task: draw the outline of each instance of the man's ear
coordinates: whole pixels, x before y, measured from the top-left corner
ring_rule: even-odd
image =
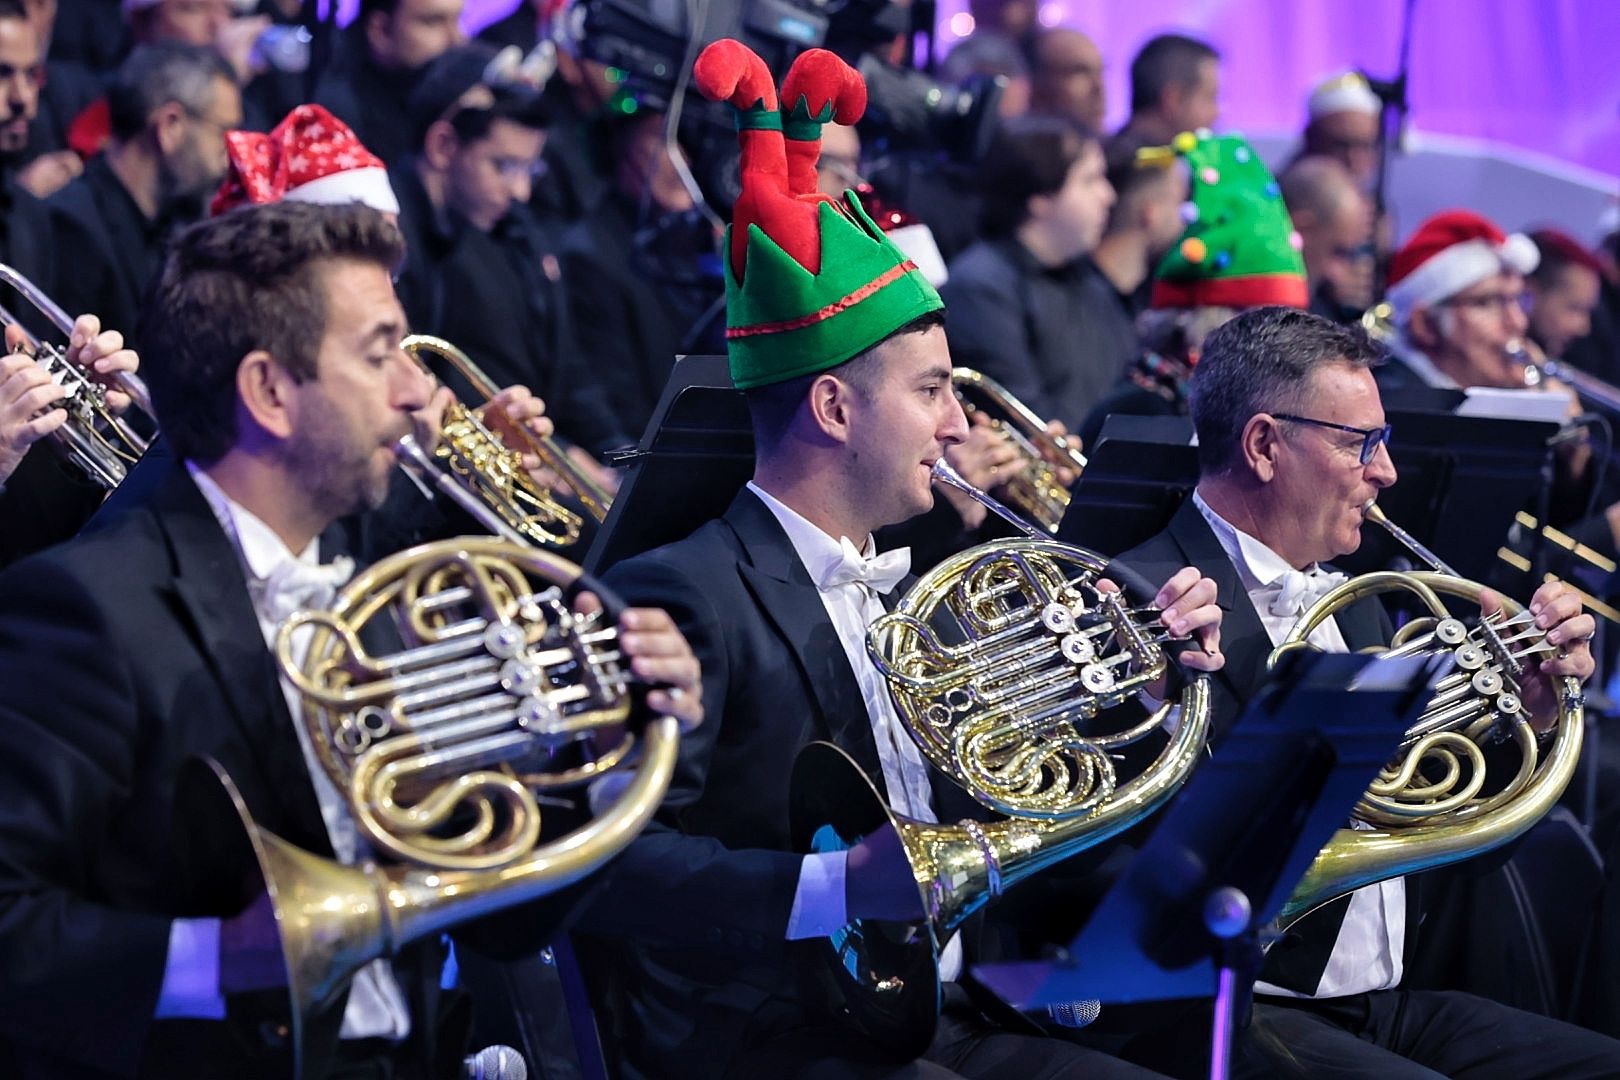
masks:
[[[243,357],[237,368],[236,387],[239,405],[246,415],[268,434],[279,439],[288,439],[294,430],[295,416],[291,392],[296,383],[292,375],[265,350],[254,350]]]
[[[189,116],[184,107],[176,101],[168,101],[153,109],[148,115],[148,129],[152,131],[159,150],[166,156],[174,154],[185,141],[186,124]]]
[[[1239,457],[1244,467],[1261,483],[1269,483],[1276,477],[1276,463],[1281,441],[1281,430],[1278,421],[1268,414],[1260,413],[1251,417],[1242,430],[1239,441]]]
[[[1417,305],[1411,312],[1406,323],[1405,334],[1419,349],[1431,350],[1439,344],[1440,339],[1437,326],[1437,314],[1429,305]]]
[[[829,373],[818,376],[813,380],[807,393],[807,405],[810,418],[818,430],[829,439],[839,443],[846,443],[850,437],[851,407],[856,392],[855,386]]]
[[[424,136],[422,151],[423,158],[431,168],[442,171],[448,168],[459,148],[460,143],[453,126],[447,120],[436,120],[429,127]]]

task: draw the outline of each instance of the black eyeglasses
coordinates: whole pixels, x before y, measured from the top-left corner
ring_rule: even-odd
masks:
[[[1364,466],[1371,461],[1380,445],[1388,445],[1392,435],[1392,426],[1387,424],[1381,427],[1368,429],[1355,427],[1302,416],[1285,414],[1272,414],[1275,419],[1299,423],[1303,423],[1354,434],[1362,437],[1363,441],[1359,456],[1360,464]]]

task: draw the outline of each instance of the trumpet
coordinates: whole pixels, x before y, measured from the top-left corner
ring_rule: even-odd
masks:
[[[1366,518],[1382,527],[1431,567],[1429,571],[1368,573],[1337,586],[1306,612],[1268,659],[1272,667],[1290,650],[1307,647],[1308,635],[1340,609],[1359,600],[1393,591],[1415,595],[1428,613],[1401,626],[1387,655],[1451,652],[1457,668],[1437,684],[1431,701],[1355,808],[1354,816],[1369,828],[1339,830],[1318,855],[1284,907],[1277,923],[1282,930],[1331,900],[1378,881],[1458,862],[1506,844],[1524,834],[1553,807],[1575,773],[1583,735],[1583,700],[1578,682],[1566,676],[1555,681],[1557,720],[1552,745],[1543,753],[1522,697],[1522,684],[1536,662],[1556,652],[1524,607],[1504,598],[1502,610],[1467,621],[1453,614],[1441,598],[1448,596],[1478,606],[1484,587],[1456,576],[1441,560],[1369,503]],[[1516,748],[1517,764],[1506,777],[1493,775],[1484,747],[1504,741]]]
[[[108,491],[117,487],[148,447],[148,442],[125,417],[114,414],[108,406],[105,387],[66,356],[66,348],[42,342],[5,308],[0,305],[0,324],[18,326],[24,333],[35,360],[67,394],[60,404],[67,411],[67,420],[51,434],[66,457],[94,483]],[[30,279],[8,265],[0,264],[0,281],[12,287],[50,321],[66,338],[72,334],[73,319]],[[133,406],[155,422],[155,413],[145,383],[133,373],[118,372],[114,381],[131,399]]]
[[[1107,562],[1086,549],[1060,543],[961,479],[942,460],[935,465],[935,479],[967,491],[1022,529],[1024,538],[993,542],[959,553],[919,579],[895,608],[868,628],[867,650],[886,681],[900,721],[924,756],[998,818],[934,824],[890,811],[855,762],[830,743],[811,744],[795,764],[790,801],[795,842],[808,849],[835,850],[888,823],[894,827],[917,884],[926,918],[917,929],[852,922],[815,951],[818,981],[837,1015],[896,1052],[922,1052],[938,1020],[938,950],[967,917],[1017,883],[1068,856],[1106,840],[1156,812],[1191,774],[1207,738],[1210,706],[1207,677],[1190,678],[1179,696],[1149,709],[1135,705],[1136,695],[1168,672],[1167,634],[1153,624],[1158,612],[1096,587]],[[1150,739],[1163,741],[1154,760],[1132,776],[1118,775],[1117,755]],[[1182,718],[1172,733],[1165,722],[1179,700]]]
[[[959,366],[952,371],[953,385],[968,417],[983,410],[993,429],[1008,436],[1020,458],[1011,478],[999,487],[1012,502],[1049,535],[1055,534],[1072,497],[1067,487],[1059,481],[1055,461],[1060,461],[1080,472],[1086,465],[1086,457],[1066,439],[1051,434],[1043,420],[995,380],[973,369]]]
[[[187,798],[208,800],[202,820],[236,822],[234,851],[244,836],[273,907],[287,978],[295,1075],[309,1067],[304,1039],[315,1009],[334,998],[361,967],[422,938],[554,892],[597,870],[637,836],[660,804],[674,770],[679,724],[673,717],[640,715],[632,704],[631,677],[618,643],[615,600],[574,565],[548,552],[490,537],[464,537],[415,547],[378,562],[345,588],[328,610],[297,612],[279,628],[275,649],[282,674],[302,699],[301,723],[326,775],[346,801],[364,843],[392,861],[347,865],[306,852],[259,826],[221,766],[211,761],[213,782],[186,789]],[[542,844],[541,805],[548,797],[628,764],[639,749],[633,778],[591,822]],[[570,610],[569,598],[582,588],[599,594],[605,609],[586,616]],[[389,636],[403,639],[401,648],[379,655],[365,644]]]
[[[522,463],[522,453],[532,453],[572,490],[587,513],[599,522],[605,518],[611,497],[572,462],[565,450],[552,439],[536,436],[521,425],[514,426],[523,445],[511,448],[475,411],[459,401],[452,401],[445,413],[437,446],[429,453],[411,436],[403,437],[396,449],[403,469],[448,496],[493,533],[517,544],[566,547],[578,542],[585,519],[530,476]],[[400,345],[431,376],[426,357],[437,356],[445,360],[488,400],[499,390],[463,350],[442,339],[427,335],[410,335]]]

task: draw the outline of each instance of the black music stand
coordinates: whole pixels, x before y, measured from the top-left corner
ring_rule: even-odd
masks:
[[[1433,685],[1453,666],[1450,656],[1385,657],[1300,651],[1254,699],[1213,758],[1205,762],[1163,815],[1152,835],[1058,960],[979,966],[973,974],[1017,1009],[1094,999],[1113,1004],[1216,995],[1211,1077],[1225,1077],[1235,1020],[1248,999],[1262,956],[1261,933],[1277,915],[1318,852],[1347,819],[1354,805],[1430,699]]]
[[[1071,501],[1058,530],[1057,539],[1110,556],[1129,550],[1160,532],[1197,483],[1198,470],[1191,419],[1184,417],[1140,416],[1117,414],[1108,416],[1089,455],[1086,468],[1071,491]]]
[[[732,385],[726,356],[692,355],[678,357],[652,419],[636,448],[614,463],[627,465],[626,474],[583,565],[595,575],[634,555],[683,538],[707,521],[722,515],[752,474],[755,460],[752,430],[743,394]]]

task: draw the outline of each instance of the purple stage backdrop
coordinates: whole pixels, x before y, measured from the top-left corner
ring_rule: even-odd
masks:
[[[1620,5],[1614,0],[1416,0],[1413,33],[1411,99],[1413,125],[1421,131],[1486,139],[1540,153],[1617,178],[1620,174]],[[1128,60],[1148,37],[1166,30],[1181,30],[1207,39],[1224,54],[1221,127],[1259,134],[1297,131],[1307,90],[1322,77],[1353,66],[1392,76],[1397,60],[1405,0],[1046,0],[1041,21],[1078,27],[1095,38],[1106,60],[1110,126],[1119,124],[1126,108]],[[963,0],[940,0],[942,52],[972,25]],[[515,0],[468,0],[465,21],[472,30],[510,11]]]

